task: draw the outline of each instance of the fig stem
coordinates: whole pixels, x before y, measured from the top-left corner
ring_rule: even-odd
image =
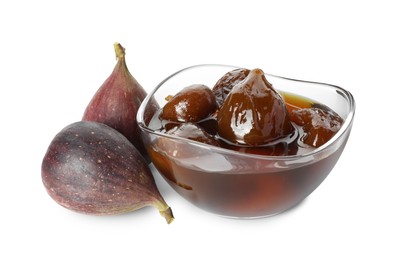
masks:
[[[264,73],[261,69],[257,68],[255,69],[254,69],[250,72],[257,75],[264,75]]]
[[[158,200],[157,202],[153,204],[159,211],[162,217],[163,216],[166,220],[168,225],[169,224],[174,220],[174,217],[171,208],[163,201]]]
[[[115,44],[114,42],[115,55],[116,53],[116,59],[124,58],[125,56],[125,48],[121,46],[121,44],[116,42]]]
[[[166,210],[162,211],[160,211],[160,213],[166,220],[168,225],[169,224],[174,220],[174,217],[172,211],[170,207],[169,206]]]

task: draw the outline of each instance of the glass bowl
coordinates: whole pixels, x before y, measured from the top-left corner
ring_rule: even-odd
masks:
[[[145,99],[138,110],[137,120],[141,130],[143,142],[154,165],[158,171],[176,192],[194,205],[210,212],[225,216],[245,218],[264,217],[280,213],[296,205],[313,192],[329,174],[339,158],[345,146],[352,127],[355,109],[355,103],[351,93],[339,87],[327,84],[297,80],[266,74],[266,78],[277,90],[291,93],[302,96],[329,107],[341,116],[344,120],[343,126],[327,143],[305,154],[285,156],[269,156],[244,153],[214,146],[167,134],[153,129],[148,125],[155,111],[166,104],[166,96],[175,94],[185,87],[194,84],[202,84],[212,87],[227,72],[237,68],[233,66],[219,65],[196,65],[179,71],[173,74],[160,83]]]

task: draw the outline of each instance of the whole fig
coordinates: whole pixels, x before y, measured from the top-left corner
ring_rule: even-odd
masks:
[[[140,130],[136,121],[136,114],[142,102],[147,95],[144,89],[130,73],[127,67],[125,57],[125,49],[118,43],[114,44],[117,61],[116,65],[112,73],[97,91],[86,108],[82,120],[85,121],[93,121],[103,123],[115,129],[124,135],[142,154],[149,162],[147,154],[140,135]],[[150,109],[152,116],[156,110],[153,103]]]
[[[253,146],[261,146],[289,135],[295,130],[290,121],[289,115],[284,101],[280,94],[277,92],[267,80],[262,69],[253,69],[245,79],[236,84],[228,94],[223,104],[220,108],[217,116],[218,124],[218,132],[220,136],[231,143],[248,145]]]
[[[291,120],[298,125],[302,127],[304,132],[300,138],[302,142],[312,147],[318,147],[324,144],[330,140],[340,129],[343,123],[343,119],[336,113],[329,108],[321,109],[325,106],[316,107],[315,105],[311,108],[305,108],[292,111],[291,116]]]
[[[54,138],[50,144],[42,162],[42,169],[41,174],[43,183],[50,196],[58,203],[67,208],[81,213],[99,215],[112,215],[136,210],[149,205],[156,207],[169,223],[174,219],[170,208],[166,203],[159,192],[147,163],[134,146],[121,134],[112,128],[102,123],[81,121],[71,124],[60,131]]]
[[[216,111],[217,107],[216,99],[210,88],[204,85],[200,84],[194,84],[183,89],[170,99],[169,100],[162,109],[160,116],[161,119],[177,122],[197,122],[205,118]]]

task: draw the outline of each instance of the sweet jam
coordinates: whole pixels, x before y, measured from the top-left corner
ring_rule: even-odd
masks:
[[[284,99],[286,107],[291,117],[292,124],[296,130],[293,134],[271,144],[259,146],[251,146],[234,144],[224,140],[219,136],[216,115],[215,113],[197,122],[189,124],[185,127],[186,123],[177,122],[160,119],[160,111],[157,111],[150,122],[149,128],[161,132],[175,135],[181,138],[185,138],[231,150],[242,152],[263,155],[282,156],[306,154],[330,140],[339,129],[343,121],[335,112],[328,107],[303,97],[291,93],[279,92]],[[327,125],[319,125],[314,129],[310,128],[312,121],[316,121],[321,119],[308,115],[308,125],[307,133],[301,123],[305,124],[305,122],[299,122],[301,115],[296,111],[317,111],[328,115],[324,119],[329,121]],[[306,136],[311,141],[308,143],[303,142]],[[334,121],[334,128],[331,126]],[[319,145],[313,145],[314,143]]]
[[[226,140],[219,135],[216,111],[202,120],[195,122],[176,122],[164,119],[160,116],[161,110],[158,110],[149,122],[149,128],[175,137],[171,138],[158,135],[151,143],[148,152],[157,169],[173,188],[181,195],[194,204],[209,211],[222,215],[242,217],[253,217],[266,216],[278,213],[297,204],[315,189],[326,177],[342,152],[342,148],[325,156],[306,156],[300,160],[283,159],[295,155],[306,155],[325,143],[338,131],[343,121],[336,113],[326,106],[300,96],[289,93],[280,92],[294,128],[294,133],[266,144],[252,146],[232,143]]]

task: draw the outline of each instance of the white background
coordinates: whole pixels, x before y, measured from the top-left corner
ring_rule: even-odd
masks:
[[[192,1],[21,1],[15,0],[0,2],[0,111],[1,115],[0,196],[0,259],[254,259],[372,259],[392,259],[393,222],[392,205],[393,192],[392,151],[392,71],[393,67],[392,8],[387,1],[270,1]],[[197,209],[181,198],[155,173],[158,186],[176,216],[175,221],[169,226],[154,208],[146,208],[136,212],[119,216],[103,217],[87,216],[71,212],[58,205],[47,195],[41,180],[41,161],[52,138],[65,126],[80,119],[87,104],[95,92],[112,71],[115,64],[113,44],[116,40],[127,48],[127,63],[132,74],[149,91],[168,75],[184,67],[202,63],[222,63],[253,68],[258,66],[266,72],[293,78],[330,83],[344,87],[354,95],[357,105],[353,130],[344,153],[331,173],[318,189],[296,208],[274,217],[254,220],[236,220],[219,217]]]

